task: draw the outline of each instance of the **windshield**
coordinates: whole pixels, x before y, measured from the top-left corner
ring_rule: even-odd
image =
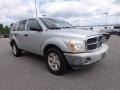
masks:
[[[40,18],[40,19],[43,23],[48,29],[55,29],[68,28],[73,28],[71,27],[73,26],[68,23],[62,20],[55,19],[49,18]]]

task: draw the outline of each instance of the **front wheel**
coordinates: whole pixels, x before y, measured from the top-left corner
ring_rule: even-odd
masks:
[[[17,44],[13,42],[12,45],[12,51],[14,55],[14,56],[18,57],[21,56],[22,52],[22,50],[17,47],[19,46],[15,45]]]
[[[47,60],[47,64],[49,71],[57,75],[60,75],[65,73],[68,69],[68,65],[63,54],[59,49],[55,48],[51,48],[46,51],[45,56]]]

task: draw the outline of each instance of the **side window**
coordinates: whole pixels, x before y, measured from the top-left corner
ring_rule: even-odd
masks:
[[[93,30],[93,27],[90,27],[91,30]]]
[[[104,29],[108,29],[108,27],[104,27]]]
[[[28,21],[27,30],[33,31],[39,29],[41,30],[42,29],[38,21],[34,19],[31,19]]]
[[[28,20],[22,20],[24,21],[20,21],[18,26],[18,30],[16,31],[24,31],[25,29],[26,21]]]

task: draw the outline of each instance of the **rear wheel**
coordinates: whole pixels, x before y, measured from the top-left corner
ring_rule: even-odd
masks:
[[[45,56],[47,60],[47,64],[49,71],[55,74],[60,75],[65,73],[65,71],[66,73],[68,69],[68,65],[63,54],[59,49],[55,48],[50,48],[46,51]]]
[[[22,50],[17,47],[19,46],[15,45],[17,44],[13,42],[12,45],[12,51],[14,55],[14,56],[18,57],[21,56],[22,52]]]
[[[118,35],[120,36],[120,31]]]

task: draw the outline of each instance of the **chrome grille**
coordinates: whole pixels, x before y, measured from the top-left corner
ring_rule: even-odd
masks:
[[[91,37],[87,38],[86,45],[87,43],[87,49],[90,50],[94,50],[102,46],[102,36],[93,36],[95,37]]]

